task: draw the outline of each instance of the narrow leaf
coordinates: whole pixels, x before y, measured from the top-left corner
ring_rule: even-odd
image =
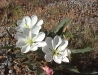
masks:
[[[88,71],[90,72],[87,71],[81,72],[76,68],[69,68],[70,71],[75,73],[86,74],[91,75],[98,74],[98,72],[96,71]]]
[[[62,20],[54,30],[54,33],[57,33],[63,26],[64,28],[66,24],[67,26],[67,22],[68,23],[70,19],[68,18],[63,20]]]
[[[69,68],[69,70],[76,73],[81,73],[77,70],[79,69],[73,68]]]
[[[86,47],[88,48],[80,49],[72,50],[72,53],[84,53],[89,52],[93,50],[94,50],[94,48]]]

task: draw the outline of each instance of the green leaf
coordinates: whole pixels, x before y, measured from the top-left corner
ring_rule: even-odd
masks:
[[[92,74],[93,75],[98,74],[98,72],[95,71],[91,72],[93,71],[89,72],[79,72],[81,73],[91,75]]]
[[[69,68],[69,70],[76,73],[81,73],[77,70],[79,69],[73,68]]]
[[[63,20],[62,20],[54,30],[54,33],[58,33],[60,29],[65,27],[69,21],[71,19],[68,18]]]
[[[77,67],[76,66],[68,65],[63,65],[63,68],[67,69],[72,72],[74,73],[85,74],[92,75],[90,74],[94,75],[92,74],[98,74],[98,72],[93,70],[89,71],[91,70],[87,71],[79,71]]]
[[[38,66],[36,75],[46,75],[45,71],[41,68],[39,67]]]
[[[89,52],[95,49],[93,48],[88,47],[83,49],[78,49],[72,50],[72,53],[84,53]]]
[[[68,69],[72,72],[83,74],[87,74],[92,75],[90,74],[94,75],[92,74],[98,74],[98,72],[94,71],[85,71],[81,72],[76,68],[72,67]]]
[[[35,50],[35,53],[41,56],[44,56],[44,54],[42,50],[41,49],[40,47],[36,52]]]

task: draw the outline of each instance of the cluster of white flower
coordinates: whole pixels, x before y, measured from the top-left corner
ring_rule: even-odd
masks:
[[[52,39],[51,37],[47,37],[45,41],[47,45],[45,45],[42,49],[43,52],[46,53],[44,58],[45,58],[46,61],[51,62],[52,60],[53,59],[56,63],[61,64],[62,60],[64,62],[69,62],[69,59],[67,57],[71,52],[68,48],[67,50],[68,41],[66,40],[62,40],[59,36],[55,36],[53,40]]]
[[[31,16],[32,17],[27,16],[23,17],[23,19],[18,21],[17,24],[18,26],[16,28],[17,32],[15,38],[17,39],[16,46],[17,47],[21,48],[21,51],[22,53],[26,53],[30,51],[35,51],[39,48],[37,47],[42,47],[42,51],[45,53],[46,53],[44,58],[46,58],[44,59],[48,62],[51,62],[53,59],[56,63],[61,64],[61,62],[69,62],[69,60],[67,56],[71,54],[71,51],[67,48],[68,42],[67,40],[62,40],[59,36],[55,36],[53,40],[52,39],[51,37],[46,37],[45,41],[43,41],[45,37],[45,33],[44,32],[40,32],[41,27],[43,23],[43,20],[39,20],[37,23],[38,17],[35,15]]]
[[[16,46],[22,48],[21,51],[22,53],[26,53],[30,51],[31,49],[31,51],[35,51],[39,48],[37,47],[41,47],[45,46],[46,43],[43,41],[42,41],[45,37],[45,33],[43,32],[39,32],[41,28],[42,23],[43,25],[43,20],[39,20],[41,21],[37,22],[38,19],[36,15],[32,15],[34,16],[31,16],[31,19],[29,16],[25,16],[23,19],[18,21],[17,24],[18,26],[16,28],[17,31],[16,36],[17,41],[18,40],[16,44]]]

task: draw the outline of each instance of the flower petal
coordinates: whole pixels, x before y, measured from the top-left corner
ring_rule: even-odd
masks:
[[[52,55],[52,52],[47,45],[43,47],[42,50],[44,53],[51,53]]]
[[[20,32],[23,31],[24,26],[23,28],[24,25],[22,25],[22,20],[18,20],[17,23],[18,26],[14,29],[17,29],[15,30]]]
[[[22,30],[23,33],[26,37],[29,36],[30,29],[26,28],[24,28],[23,32]]]
[[[35,39],[35,41],[42,41],[45,37],[45,33],[44,32],[40,32]]]
[[[22,32],[27,29],[29,29],[29,30],[31,29],[24,27],[26,26],[20,25],[15,28],[17,30],[15,31]]]
[[[22,29],[20,28],[22,27],[18,26],[14,29],[17,31],[21,32],[22,31],[23,27]]]
[[[47,62],[51,62],[52,60],[52,54],[50,53],[46,53],[44,57]]]
[[[22,21],[23,20],[18,20],[17,23],[17,25],[21,25]]]
[[[39,22],[35,25],[40,26],[43,24],[43,20],[39,20]]]
[[[38,45],[36,44],[34,44],[32,45],[30,50],[32,51],[36,51],[38,49]]]
[[[15,35],[15,39],[18,39],[16,40],[21,39],[25,38],[25,35],[21,33],[17,32]]]
[[[53,59],[56,63],[61,64],[61,60],[56,54],[55,56],[54,54]]]
[[[60,51],[59,54],[60,56],[61,54],[62,58],[68,56],[68,51],[65,49],[64,51]]]
[[[22,26],[27,27],[31,28],[32,27],[31,22],[31,18],[29,16],[25,16],[25,18],[24,16],[22,21],[24,25]]]
[[[34,39],[37,35],[32,33],[31,31],[31,37],[34,41]]]
[[[67,56],[71,54],[71,52],[67,47],[61,55],[63,56]],[[60,52],[59,51],[59,53],[60,53]]]
[[[69,49],[67,49],[69,55],[70,53],[71,55],[71,50]]]
[[[65,40],[65,47],[69,46],[68,45],[68,40]]]
[[[68,64],[69,60],[67,57],[66,58],[65,56],[62,60],[63,62],[67,62]]]
[[[21,47],[25,45],[26,45],[26,44],[23,39],[19,39],[16,43],[16,47]]]
[[[31,22],[33,28],[34,24],[35,25],[38,19],[39,18],[35,15],[33,15],[31,16],[31,20],[32,24]]]
[[[52,43],[54,49],[55,49],[61,44],[62,40],[59,36],[55,36],[53,41],[53,45]]]
[[[52,44],[52,38],[50,37],[46,37],[46,40],[45,40],[48,46],[51,50],[53,49]]]
[[[67,47],[68,43],[67,39],[66,41],[61,41],[63,42],[59,45],[58,50],[58,51],[62,51],[63,50]]]
[[[34,26],[31,31],[33,34],[38,34],[41,28],[41,26]]]
[[[39,47],[43,47],[47,45],[46,42],[42,41],[43,42],[37,42],[38,46]]]
[[[30,51],[30,45],[26,45],[22,47],[21,51],[22,53],[26,53]]]

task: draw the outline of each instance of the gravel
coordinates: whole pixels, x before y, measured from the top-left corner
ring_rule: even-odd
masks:
[[[12,36],[13,38],[14,36],[15,30],[12,28],[3,26],[1,27],[0,28],[0,47],[1,51],[0,49],[0,75],[34,75],[34,73],[27,71],[29,70],[25,67],[27,66],[25,66],[21,63],[23,62],[19,63],[15,61],[17,52],[15,50],[11,49],[1,49],[1,48],[8,45],[11,45],[12,42],[10,42],[14,40],[10,40],[9,37],[8,33],[7,33],[6,29],[8,29],[8,30]],[[73,20],[73,24],[79,21],[85,21],[83,22],[87,23],[91,25],[95,25],[94,24],[98,25],[98,2],[97,2],[94,0],[67,0],[64,2],[57,3],[59,2],[57,2],[48,4],[49,7],[59,4],[63,3],[63,4],[65,3],[67,7],[65,8],[69,10],[68,11],[72,9],[72,7],[75,11],[75,14],[79,14],[77,15],[79,16],[74,19]],[[17,60],[20,61],[21,61],[21,59]],[[96,28],[98,29],[97,26]]]

